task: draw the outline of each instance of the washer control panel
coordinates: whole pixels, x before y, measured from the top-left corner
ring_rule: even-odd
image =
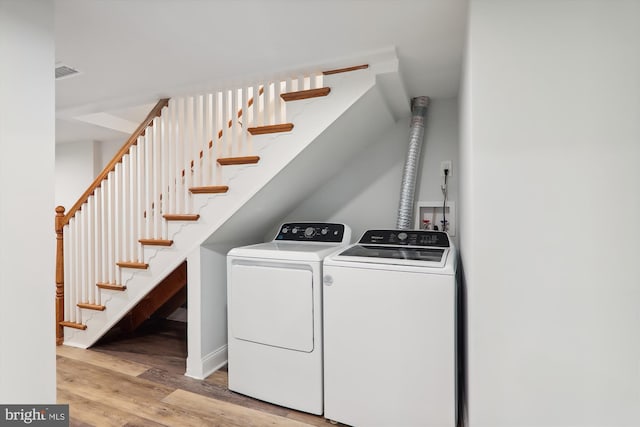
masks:
[[[414,230],[367,230],[358,243],[363,244],[398,245],[425,247],[450,247],[448,236],[445,232],[436,231]]]
[[[317,242],[342,243],[345,238],[345,224],[326,223],[296,222],[298,223],[286,223],[281,226],[279,231],[274,240],[277,241],[294,241]]]

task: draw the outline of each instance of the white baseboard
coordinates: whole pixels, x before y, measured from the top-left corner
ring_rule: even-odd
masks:
[[[187,370],[184,376],[202,380],[216,371],[226,364],[228,360],[228,356],[227,345],[225,345],[210,353],[198,360],[192,360],[196,358],[187,357]]]

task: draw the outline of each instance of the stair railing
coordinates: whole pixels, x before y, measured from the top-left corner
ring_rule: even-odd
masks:
[[[270,131],[286,131],[286,108],[281,93],[322,88],[322,73],[309,76],[300,76],[265,84],[255,84],[247,87],[178,98],[160,100],[115,156],[67,213],[63,206],[56,207],[55,227],[56,233],[56,344],[62,344],[64,337],[64,326],[80,329],[86,329],[84,310],[104,310],[102,291],[126,290],[122,280],[122,268],[147,268],[144,258],[144,245],[170,245],[168,222],[175,220],[197,220],[197,215],[192,213],[193,193],[226,191],[223,165],[237,164],[237,159],[255,158],[252,135],[264,133],[265,127],[271,127]]]

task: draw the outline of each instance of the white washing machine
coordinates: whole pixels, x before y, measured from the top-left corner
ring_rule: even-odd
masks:
[[[229,389],[259,399],[283,406],[315,414],[323,414],[322,323],[322,262],[325,256],[350,243],[351,230],[344,224],[300,222],[283,224],[273,241],[265,243],[232,249],[227,256],[228,292],[228,371]]]
[[[325,418],[354,426],[455,427],[457,419],[456,302],[456,252],[446,233],[420,230],[368,230],[357,243],[324,259],[324,356]]]

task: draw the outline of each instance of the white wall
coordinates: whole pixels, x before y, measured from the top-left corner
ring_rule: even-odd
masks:
[[[311,195],[287,216],[283,221],[330,221],[347,223],[352,229],[354,240],[358,239],[366,229],[379,228],[395,228],[403,168],[408,148],[410,127],[410,116],[400,120],[365,151],[360,153],[344,169]],[[457,197],[458,123],[458,106],[456,98],[431,101],[427,116],[424,142],[421,153],[421,171],[416,189],[416,201],[437,201],[443,199],[440,187],[441,181],[439,169],[441,160],[452,160],[454,173],[449,182],[449,199],[455,201]],[[271,239],[275,234],[275,229],[264,239]]]
[[[219,368],[227,362],[227,261],[226,254],[234,246],[240,246],[250,243],[241,241],[234,244],[222,244],[202,246],[194,250],[187,258],[188,276],[188,335],[187,339],[188,351],[186,375],[194,378],[203,379]]]
[[[98,143],[89,141],[56,144],[55,149],[55,200],[56,206],[60,205],[69,210],[94,180],[96,176],[96,160],[97,154],[96,150]]]
[[[0,337],[0,401],[4,404],[47,404],[56,402],[54,302],[55,289],[54,268],[55,244],[53,198],[54,188],[54,41],[53,2],[32,0],[0,0],[0,57],[4,59],[0,71],[0,181],[2,195],[0,203],[0,232],[3,242],[0,247],[0,323],[4,326]]]
[[[101,172],[106,165],[112,160],[115,155],[125,143],[127,139],[126,135],[121,139],[106,141],[99,141],[96,148],[96,163],[95,165],[96,175]]]
[[[640,119],[640,2],[623,0],[543,1],[472,0],[462,98],[462,254],[468,294],[469,420],[470,427],[567,426],[640,426],[640,278],[637,267],[640,254]]]
[[[63,205],[68,211],[94,180],[125,142],[123,139],[113,141],[82,141],[56,144],[55,151],[55,206]]]

